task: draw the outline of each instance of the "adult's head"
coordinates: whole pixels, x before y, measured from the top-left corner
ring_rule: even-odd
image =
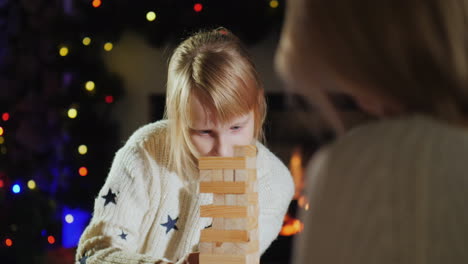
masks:
[[[289,85],[294,86],[322,108],[329,119],[336,127],[340,126],[336,113],[329,103],[324,100],[323,91],[329,89],[348,94],[355,98],[359,105],[369,113],[382,117],[405,113],[422,113],[451,122],[459,122],[465,118],[468,104],[468,40],[467,36],[468,2],[460,0],[386,0],[376,1],[354,0],[335,1],[321,0],[293,0],[288,2],[286,19],[276,57],[276,65],[279,72]]]

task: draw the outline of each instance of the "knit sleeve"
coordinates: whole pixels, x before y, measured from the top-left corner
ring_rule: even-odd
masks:
[[[277,157],[272,154],[265,161],[258,160],[259,171],[261,174],[258,179],[259,203],[259,228],[260,250],[261,254],[263,254],[273,241],[277,238],[282,226],[284,217],[294,194],[294,184],[290,172]]]
[[[138,250],[145,243],[146,235],[150,226],[150,218],[149,214],[150,202],[158,205],[159,196],[153,197],[153,193],[160,194],[158,190],[150,192],[151,186],[159,186],[151,182],[158,179],[152,175],[146,175],[144,155],[137,148],[123,147],[116,154],[109,174],[104,185],[95,199],[94,212],[92,220],[85,230],[80,239],[76,255],[76,261],[81,264],[85,263],[89,264],[106,263],[118,264],[168,263],[165,259],[156,259],[150,256],[139,254]]]

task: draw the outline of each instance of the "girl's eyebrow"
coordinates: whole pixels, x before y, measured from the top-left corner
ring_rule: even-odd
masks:
[[[232,123],[234,125],[242,125],[248,122],[250,118],[251,117],[247,117],[243,119],[239,119]]]

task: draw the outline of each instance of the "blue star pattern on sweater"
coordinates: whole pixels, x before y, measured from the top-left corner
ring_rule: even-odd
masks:
[[[87,256],[83,256],[79,261],[80,264],[86,264],[88,256],[87,258]]]
[[[121,239],[126,240],[126,238],[128,234],[124,233],[123,229],[121,232],[123,232],[119,235],[118,235]]]
[[[116,193],[113,193],[111,189],[109,189],[108,193],[106,195],[102,196],[101,197],[105,199],[105,203],[104,206],[106,206],[110,203],[112,203],[116,204],[116,199],[115,201],[116,195]]]
[[[160,224],[165,227],[166,227],[166,234],[172,229],[178,230],[178,226],[177,228],[176,223],[177,222],[179,218],[173,219],[172,219],[169,214],[168,217],[168,221],[166,223]]]

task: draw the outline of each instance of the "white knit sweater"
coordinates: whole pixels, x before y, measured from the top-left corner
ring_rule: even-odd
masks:
[[[300,237],[295,256],[295,264],[317,263],[326,264],[431,264],[468,263],[468,129],[453,126],[424,116],[416,115],[410,117],[376,122],[356,128],[320,152],[309,165],[307,176],[307,189],[310,205],[310,209],[305,216],[305,228]]]
[[[107,179],[95,201],[93,217],[81,237],[76,255],[77,263],[126,263],[183,263],[188,254],[197,251],[201,230],[211,225],[210,218],[199,218],[199,205],[212,203],[212,194],[198,194],[196,190],[197,182],[189,182],[189,188],[183,188],[183,184],[176,174],[167,170],[167,155],[163,152],[168,121],[160,121],[145,126],[136,131],[122,148],[117,152]],[[294,185],[289,171],[278,158],[258,142],[257,169],[258,173],[260,250],[262,254],[277,236],[282,225],[283,219],[294,192]]]

